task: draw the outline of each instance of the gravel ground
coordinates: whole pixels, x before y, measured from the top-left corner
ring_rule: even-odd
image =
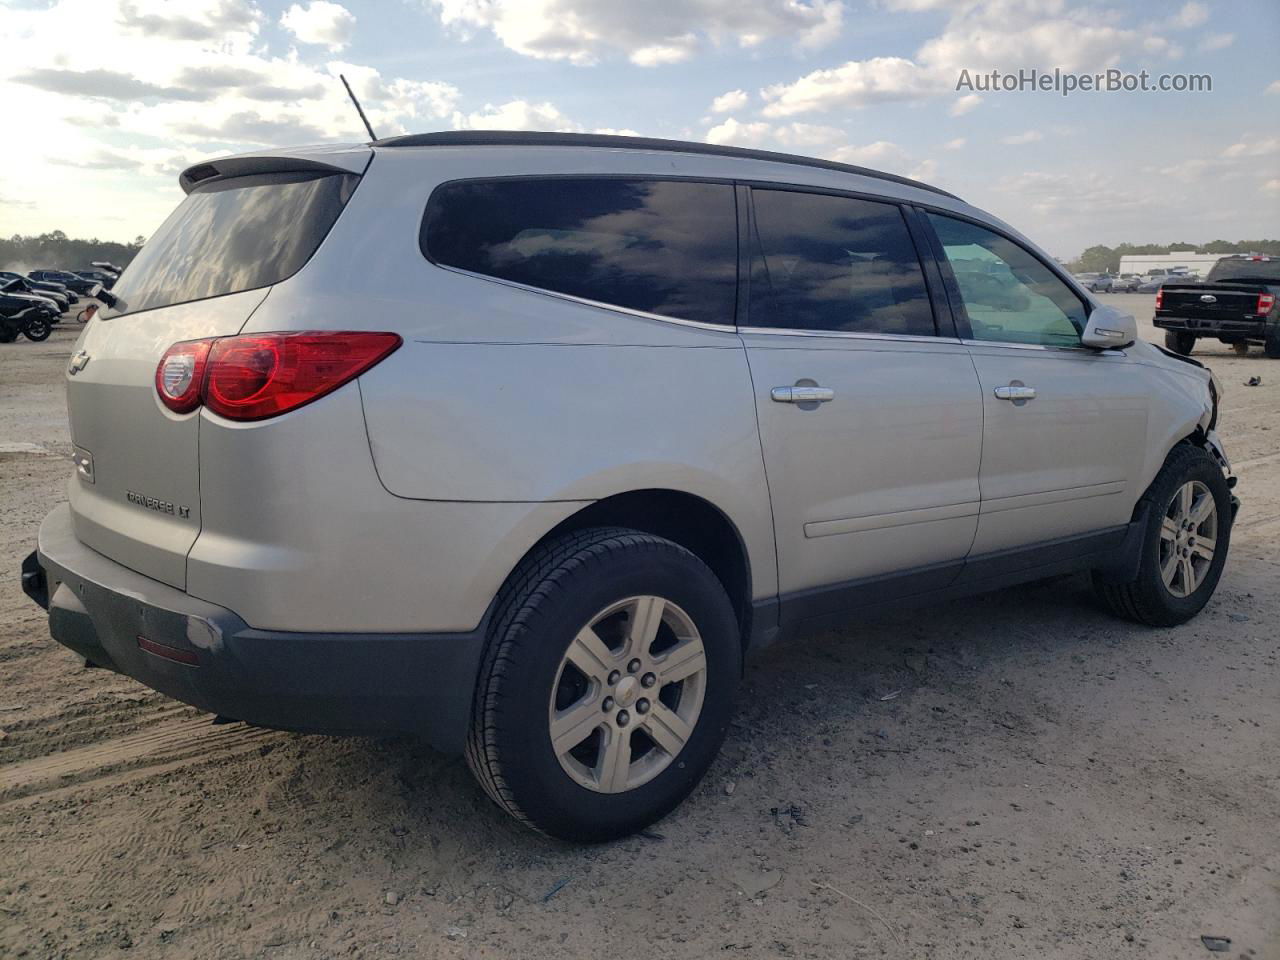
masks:
[[[1198,351],[1228,386],[1220,429],[1238,470],[1243,507],[1217,597],[1195,621],[1176,629],[1144,629],[1109,618],[1091,601],[1084,578],[1070,577],[855,624],[824,637],[774,648],[748,668],[737,719],[722,756],[690,801],[645,836],[589,849],[551,842],[515,826],[487,802],[459,759],[443,757],[410,740],[336,739],[209,724],[210,718],[102,670],[86,670],[49,639],[43,616],[17,588],[17,567],[70,473],[61,379],[77,331],[73,324],[42,344],[0,345],[0,872],[0,957],[386,957],[593,957],[636,951],[664,957],[963,958],[1208,957],[1202,936],[1229,938],[1229,958],[1280,958],[1280,546],[1280,363],[1210,344]],[[1149,318],[1150,296],[1109,298]]]

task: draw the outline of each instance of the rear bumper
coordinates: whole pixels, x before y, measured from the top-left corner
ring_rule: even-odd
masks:
[[[1240,336],[1261,338],[1265,336],[1267,322],[1265,318],[1253,320],[1218,318],[1194,318],[1156,315],[1153,319],[1153,323],[1157,328],[1195,333],[1196,335],[1217,336]]]
[[[423,736],[439,749],[457,753],[464,743],[483,644],[484,624],[472,632],[453,634],[335,634],[254,630],[231,610],[201,600],[128,569],[81,544],[74,535],[69,506],[56,508],[40,527],[37,551],[23,563],[23,590],[48,609],[52,638],[95,664],[129,676],[166,695],[207,711],[262,726],[310,732],[366,734],[410,733]]]

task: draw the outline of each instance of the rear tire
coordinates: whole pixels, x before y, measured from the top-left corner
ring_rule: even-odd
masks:
[[[1168,349],[1180,355],[1190,355],[1194,349],[1197,338],[1194,334],[1170,330],[1165,333],[1165,344]]]
[[[597,842],[624,837],[664,817],[694,789],[716,756],[729,726],[742,659],[739,625],[726,592],[714,573],[690,551],[661,537],[622,528],[592,528],[571,533],[542,546],[521,563],[499,597],[479,677],[466,752],[467,763],[487,793],[507,813],[538,830],[563,840]]]
[[[1095,571],[1092,582],[1099,598],[1116,616],[1151,626],[1174,626],[1188,621],[1204,607],[1218,585],[1229,547],[1232,522],[1230,492],[1220,466],[1206,450],[1184,443],[1173,449],[1142,499],[1148,504],[1146,529],[1143,538],[1138,575],[1130,582],[1117,584]]]
[[[1280,359],[1280,322],[1275,322],[1268,328],[1266,338],[1264,342],[1264,354],[1267,358],[1274,359]]]

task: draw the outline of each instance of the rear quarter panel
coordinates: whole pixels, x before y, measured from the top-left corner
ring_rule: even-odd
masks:
[[[669,489],[700,496],[720,509],[736,526],[749,552],[755,597],[772,595],[777,588],[772,519],[755,415],[750,373],[741,341],[734,330],[671,322],[540,293],[438,267],[427,260],[419,248],[419,227],[433,187],[452,179],[521,173],[750,177],[753,172],[727,168],[715,158],[600,150],[428,148],[378,151],[349,207],[306,269],[273,289],[266,312],[255,316],[244,332],[286,329],[382,329],[401,333],[405,346],[358,381],[379,482],[396,498],[438,502],[580,502],[643,489]],[[778,177],[773,165],[760,164],[755,175]],[[813,170],[819,180],[836,175]]]

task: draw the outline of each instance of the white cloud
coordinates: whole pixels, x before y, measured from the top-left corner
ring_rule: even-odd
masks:
[[[789,84],[778,84],[763,89],[761,93],[767,104],[763,111],[764,115],[774,117],[789,116],[804,112],[823,111],[838,107],[855,107],[873,103],[913,99],[939,92],[938,82],[910,60],[896,57],[881,57],[866,61],[850,61],[837,68],[814,71]]]
[[[760,147],[772,138],[773,131],[769,123],[763,122],[752,122],[744,123],[730,117],[707,131],[703,138],[707,143],[751,147]]]
[[[1170,22],[1175,28],[1188,29],[1200,26],[1208,20],[1210,11],[1207,3],[1192,1],[1184,4]]]
[[[35,210],[5,210],[5,228],[14,231],[62,228],[103,235],[149,233],[179,199],[176,171],[211,156],[256,148],[329,140],[364,140],[367,136],[335,74],[345,72],[381,136],[441,125],[458,109],[459,91],[448,83],[383,76],[373,67],[350,63],[313,60],[297,50],[274,52],[261,33],[266,17],[251,0],[212,0],[200,5],[177,5],[155,0],[56,0],[44,7],[6,7],[0,22],[0,99],[41,118],[41,136],[25,150],[0,151],[0,193],[41,196]],[[85,36],[110,57],[85,57]],[[57,161],[74,162],[81,170],[73,179]]]
[[[1228,48],[1234,43],[1235,38],[1234,34],[1228,33],[1219,33],[1215,34],[1211,34],[1203,38],[1198,45],[1199,52],[1211,52]]]
[[[1029,130],[1019,134],[1009,135],[1002,138],[1001,142],[1008,145],[1023,145],[1039,141],[1043,139],[1043,134],[1036,130]]]
[[[749,100],[749,95],[743,90],[737,89],[725,93],[715,98],[712,102],[710,110],[715,113],[728,113],[744,108]]]
[[[936,176],[938,167],[936,160],[930,159],[925,159],[919,163],[908,172],[907,176],[913,179],[924,181],[928,181],[932,179]]]
[[[960,97],[954,101],[949,109],[950,116],[961,116],[971,111],[981,104],[983,99],[979,94],[967,94]]]
[[[1252,137],[1248,139],[1243,139],[1229,146],[1222,151],[1222,156],[1229,158],[1254,157],[1269,156],[1275,154],[1280,154],[1280,137],[1258,138]]]
[[[280,24],[301,42],[309,44],[326,46],[331,51],[340,51],[349,43],[356,21],[355,16],[342,5],[326,0],[313,0],[305,5],[293,3],[281,17]]]
[[[582,127],[568,118],[550,102],[535,103],[518,99],[498,105],[486,104],[482,110],[468,114],[455,113],[452,124],[456,129],[527,130],[581,132]]]
[[[792,123],[778,126],[775,131],[776,138],[784,145],[794,148],[811,148],[831,145],[848,139],[842,129],[832,126],[801,123]]]
[[[948,141],[943,145],[944,149],[953,151],[961,149],[966,145],[966,138],[960,137]]]
[[[840,34],[844,7],[840,0],[702,0],[695,2],[620,3],[615,0],[424,0],[445,25],[463,31],[489,29],[508,49],[535,58],[591,64],[608,57],[624,55],[637,65],[652,66],[688,60],[702,45],[733,43],[748,49],[770,40],[787,40],[807,49],[824,45]]]
[[[1003,0],[987,3],[969,0],[881,0],[893,9],[946,9],[950,15],[943,32],[923,43],[913,57],[887,56],[849,61],[837,67],[816,70],[790,83],[775,84],[763,90],[766,116],[788,116],[805,112],[855,108],[889,101],[915,101],[957,92],[956,84],[963,70],[975,75],[997,70],[1007,74],[1025,67],[1059,67],[1065,71],[1093,72],[1117,65],[1126,56],[1143,54],[1173,57],[1181,51],[1152,28],[1130,29],[1118,25],[1117,17],[1082,6],[1068,6],[1065,0]],[[979,102],[972,91],[953,106],[952,115],[959,115]]]
[[[894,171],[904,170],[910,161],[905,150],[897,144],[886,141],[877,141],[867,145],[844,145],[830,152],[825,157],[839,162]]]

